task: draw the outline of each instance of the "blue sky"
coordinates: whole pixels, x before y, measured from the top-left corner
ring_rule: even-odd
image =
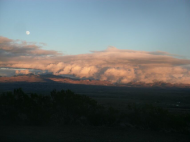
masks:
[[[166,51],[174,54],[178,54],[190,59],[190,1],[186,0],[0,0],[0,35],[12,39],[16,39],[25,40],[29,42],[42,42],[47,44],[44,49],[60,51],[66,54],[81,54],[96,50],[97,51],[104,50],[109,46],[113,46],[119,49],[125,49],[147,51]],[[31,34],[26,36],[25,32],[29,30]]]

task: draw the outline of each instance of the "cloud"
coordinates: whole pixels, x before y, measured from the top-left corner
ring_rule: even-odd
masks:
[[[26,70],[16,70],[15,73],[18,74],[30,74],[31,73],[28,69]]]
[[[8,77],[16,75],[15,74],[15,70],[14,70],[7,68],[0,68],[0,76],[7,76]]]
[[[18,68],[33,69],[42,70],[46,71],[51,72],[56,75],[69,75],[74,76],[80,78],[86,78],[112,82],[113,83],[119,83],[123,84],[127,83],[136,82],[153,83],[159,81],[170,83],[181,83],[190,84],[190,60],[186,59],[179,58],[180,56],[161,51],[149,52],[144,51],[124,50],[118,49],[114,47],[110,47],[105,50],[101,51],[93,51],[87,54],[71,55],[61,55],[61,53],[51,50],[51,51],[42,49],[39,45],[33,43],[31,45],[25,42],[21,41],[15,41],[1,36],[0,41],[0,55],[2,55],[0,58],[0,67],[7,67]]]
[[[41,49],[41,47],[33,43],[32,44],[28,44],[26,41],[14,40],[16,41],[7,38],[5,37],[0,36],[0,49],[1,53],[0,55],[10,56],[14,57],[15,56],[45,56],[49,55],[50,56],[60,55],[62,54],[58,52],[53,50],[45,50]]]

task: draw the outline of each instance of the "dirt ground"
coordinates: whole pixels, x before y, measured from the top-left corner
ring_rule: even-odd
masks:
[[[44,142],[48,141],[57,142],[74,141],[99,142],[189,142],[190,140],[190,135],[186,134],[180,134],[161,132],[157,132],[144,130],[140,130],[129,128],[130,129],[112,128],[108,128],[101,126],[102,127],[82,126],[75,126],[53,127],[49,127],[51,126],[46,127],[26,126],[1,126],[0,141],[3,142]]]

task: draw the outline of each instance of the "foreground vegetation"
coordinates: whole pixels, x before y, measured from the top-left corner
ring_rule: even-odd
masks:
[[[0,120],[2,124],[30,125],[34,126],[35,125],[56,125],[60,126],[69,125],[90,125],[97,126],[120,127],[132,127],[142,129],[146,129],[163,131],[167,131],[184,132],[189,133],[190,121],[190,114],[175,114],[168,111],[159,107],[156,107],[152,105],[146,105],[138,106],[134,104],[129,104],[125,112],[117,110],[112,107],[106,108],[100,105],[94,100],[88,96],[76,94],[69,90],[64,91],[64,90],[59,91],[53,90],[50,96],[47,96],[35,94],[31,94],[29,95],[24,93],[21,88],[13,90],[15,91],[11,92],[7,92],[0,95]]]

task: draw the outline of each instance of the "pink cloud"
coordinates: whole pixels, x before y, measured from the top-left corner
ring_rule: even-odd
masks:
[[[32,73],[28,70],[16,70],[15,73],[18,74],[29,74]]]
[[[152,83],[158,81],[162,81],[168,83],[183,83],[190,84],[190,60],[186,59],[176,58],[180,56],[170,54],[170,53],[160,51],[150,52],[143,51],[125,50],[121,50],[114,47],[111,47],[103,51],[94,51],[88,54],[70,55],[62,55],[56,51],[50,50],[45,50],[40,47],[36,45],[29,45],[26,43],[23,45],[22,41],[20,44],[8,38],[0,37],[0,67],[5,67],[22,68],[33,69],[46,70],[56,75],[73,75],[79,78],[91,78],[104,81],[109,81],[113,83],[119,83],[123,84],[133,82],[137,82]],[[13,54],[22,51],[22,54]]]
[[[20,42],[16,40],[15,41],[1,36],[0,39],[0,45],[1,55],[5,55],[14,56],[12,57],[17,56],[45,56],[49,55],[53,56],[57,55],[61,55],[62,54],[58,52],[53,50],[47,50],[41,49],[41,47],[33,43],[31,44],[30,42],[30,44],[25,41],[22,41]]]

